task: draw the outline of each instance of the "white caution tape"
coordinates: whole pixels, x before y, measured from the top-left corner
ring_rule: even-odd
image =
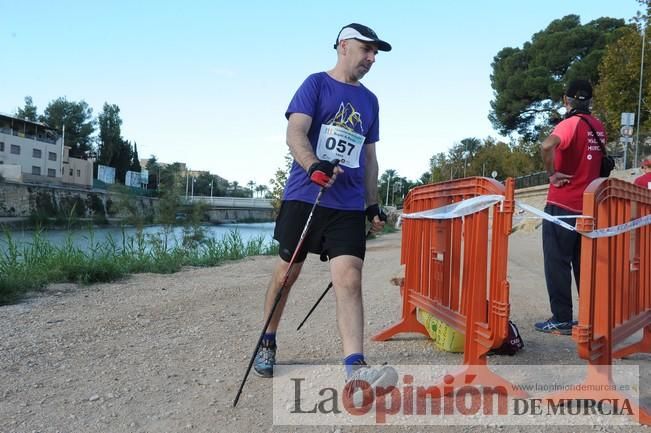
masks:
[[[592,239],[616,236],[641,227],[651,224],[651,215],[647,215],[631,221],[618,225],[595,230],[588,232],[579,232],[576,228],[565,222],[560,218],[589,218],[583,215],[569,216],[552,216],[538,209],[520,202],[516,201],[516,206],[564,228],[568,230],[577,232],[584,236]]]
[[[408,214],[401,214],[395,226],[400,226],[402,219],[433,219],[438,220],[458,218],[477,213],[494,205],[503,202],[505,196],[497,195],[482,195],[437,208]],[[573,231],[590,238],[596,238],[611,237],[651,224],[651,215],[647,215],[620,225],[594,230],[590,232],[583,232],[577,231],[575,227],[562,220],[564,219],[575,218],[591,218],[583,215],[572,215],[554,216],[536,208],[516,200],[515,204],[517,207],[538,217],[558,225],[568,230]]]
[[[567,223],[557,216],[553,216],[543,211],[529,205],[516,201],[516,206],[543,219],[551,222],[571,231],[576,231],[575,227]],[[584,216],[578,215],[573,216],[573,218],[580,217]],[[568,218],[568,216],[564,216],[564,218]]]
[[[580,233],[583,235],[588,237],[593,238],[609,237],[614,236],[651,224],[651,215],[647,215],[626,223],[615,226],[594,230],[591,232]]]
[[[407,214],[400,214],[398,225],[401,219],[433,219],[438,220],[458,218],[476,213],[492,206],[497,203],[501,203],[505,197],[501,195],[482,195],[443,206],[438,208]]]

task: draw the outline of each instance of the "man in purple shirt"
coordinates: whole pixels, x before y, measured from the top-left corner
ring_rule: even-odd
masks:
[[[272,377],[276,350],[275,334],[290,287],[296,280],[308,251],[328,257],[336,300],[337,323],[343,344],[344,362],[350,380],[364,380],[372,386],[392,386],[397,382],[397,374],[392,367],[372,368],[366,365],[363,354],[363,311],[361,287],[362,269],[365,252],[365,217],[372,223],[372,232],[380,231],[384,224],[379,217],[377,197],[378,167],[375,144],[379,139],[379,109],[377,97],[359,82],[374,64],[377,51],[391,51],[391,46],[382,40],[368,27],[354,23],[342,28],[336,39],[337,63],[331,70],[310,75],[302,84],[292,99],[285,115],[288,120],[287,143],[294,158],[273,237],[279,242],[280,258],[275,268],[265,301],[265,318],[269,315],[310,211],[321,187],[326,189],[314,213],[310,229],[293,265],[286,287],[256,356],[254,370],[262,377]],[[340,160],[336,167],[331,161]]]

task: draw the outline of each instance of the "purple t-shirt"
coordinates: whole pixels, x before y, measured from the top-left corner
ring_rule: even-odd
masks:
[[[364,145],[379,141],[379,107],[377,97],[363,85],[354,85],[342,83],[332,78],[324,71],[309,76],[298,89],[291,101],[285,115],[287,119],[293,113],[304,113],[313,119],[307,135],[317,157],[323,160],[342,159],[341,166],[345,173],[338,175],[333,186],[325,191],[320,202],[320,206],[343,210],[365,210],[365,171],[366,165]],[[292,165],[282,200],[295,200],[313,203],[321,187],[311,182],[305,170],[295,160]]]

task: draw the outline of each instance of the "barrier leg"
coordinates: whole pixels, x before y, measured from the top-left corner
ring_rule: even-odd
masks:
[[[651,425],[651,413],[648,408],[643,407],[636,402],[632,401],[631,397],[620,391],[615,390],[617,387],[612,378],[611,365],[588,365],[586,378],[582,384],[573,390],[559,392],[546,395],[543,399],[554,402],[557,405],[564,401],[573,400],[594,400],[627,401],[632,413],[632,417],[641,424],[647,425]]]
[[[618,350],[613,353],[613,357],[617,358],[621,358],[637,353],[651,353],[651,325],[644,328],[642,339],[638,342]]]
[[[475,365],[463,365],[457,370],[446,375],[441,382],[434,386],[442,390],[441,395],[451,395],[454,391],[467,386],[487,390],[495,394],[506,395],[512,397],[523,398],[527,398],[530,394],[519,389],[506,379],[490,370],[486,364],[479,364]]]
[[[410,312],[406,314],[404,314],[400,321],[386,329],[375,335],[371,339],[374,341],[385,341],[400,333],[420,333],[426,336],[429,336],[428,332],[422,324],[416,319],[416,309],[412,308]]]

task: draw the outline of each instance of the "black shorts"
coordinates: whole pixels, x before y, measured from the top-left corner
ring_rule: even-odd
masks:
[[[308,252],[319,254],[323,260],[326,256],[331,259],[343,255],[350,255],[364,259],[366,246],[365,229],[366,231],[365,215],[364,211],[349,211],[339,210],[317,206],[315,210],[304,242],[295,260],[296,264],[304,261]],[[298,201],[283,201],[276,222],[274,232],[274,238],[279,242],[280,256],[286,262],[290,261],[312,208],[311,204]]]

